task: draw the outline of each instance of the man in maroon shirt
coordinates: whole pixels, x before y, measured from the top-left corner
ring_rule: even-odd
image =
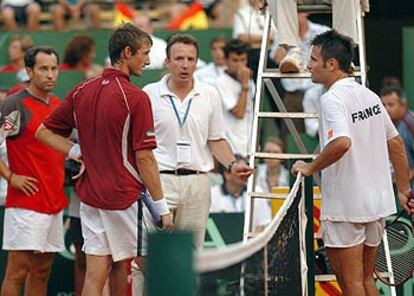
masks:
[[[45,47],[35,47],[27,51],[24,58],[27,72],[31,80],[30,85],[24,90],[8,97],[0,104],[1,124],[12,111],[20,111],[20,117],[16,128],[12,130],[6,141],[9,168],[0,159],[0,173],[9,183],[6,202],[3,249],[8,251],[8,257],[6,273],[2,286],[1,295],[20,295],[20,291],[23,286],[33,295],[46,295],[48,278],[53,259],[53,254],[64,250],[63,210],[68,203],[63,191],[64,171],[63,167],[64,161],[63,156],[35,139],[34,135],[42,121],[60,104],[60,100],[50,93],[55,85],[58,74],[58,57],[54,49]]]
[[[104,71],[103,75],[80,84],[73,89],[59,108],[57,108],[38,130],[36,137],[58,151],[73,159],[82,159],[85,170],[75,185],[81,202],[80,212],[87,264],[86,277],[82,295],[101,295],[111,262],[121,263],[128,259],[143,255],[140,249],[143,242],[140,226],[143,220],[140,195],[147,188],[155,200],[155,204],[161,216],[164,230],[172,227],[172,219],[162,192],[157,164],[152,151],[156,146],[151,106],[148,96],[141,90],[129,82],[129,75],[141,76],[143,66],[149,64],[149,53],[152,42],[148,34],[130,24],[126,24],[113,31],[108,46],[112,67]],[[73,128],[78,128],[80,148],[66,140]]]

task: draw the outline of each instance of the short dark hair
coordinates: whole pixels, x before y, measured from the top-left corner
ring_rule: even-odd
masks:
[[[175,34],[170,36],[167,40],[167,44],[166,51],[167,58],[170,58],[170,54],[172,46],[177,43],[182,43],[188,45],[192,45],[196,48],[197,58],[199,54],[199,48],[197,40],[192,36],[187,34]]]
[[[57,62],[59,65],[59,57],[55,49],[51,47],[45,46],[34,46],[36,47],[29,48],[25,53],[24,59],[25,67],[33,69],[36,63],[36,57],[38,53],[46,53],[44,54],[52,55],[52,54],[56,56]]]
[[[129,45],[134,55],[140,47],[144,44],[152,45],[152,40],[149,34],[145,32],[136,26],[129,23],[123,24],[114,31],[112,33],[109,39],[108,46],[108,51],[112,66],[121,59],[121,52]]]
[[[95,46],[95,40],[91,37],[87,35],[78,35],[71,39],[67,46],[66,45],[63,61],[66,65],[67,64],[72,67],[78,65],[82,58],[93,50]]]
[[[224,50],[225,58],[228,58],[230,54],[231,53],[235,53],[238,55],[246,53],[247,54],[249,49],[249,45],[245,42],[241,40],[237,39],[231,39],[231,40],[227,42],[223,50]]]
[[[227,43],[227,39],[223,36],[216,36],[218,37],[214,37],[213,40],[212,38],[209,44],[210,50],[214,44],[220,42],[222,42],[226,44]]]
[[[353,44],[352,39],[341,34],[334,30],[330,30],[318,35],[312,40],[311,45],[313,46],[320,47],[321,51],[321,55],[323,59],[324,65],[327,61],[327,60],[332,58],[336,60],[339,65],[339,69],[344,72],[348,73],[354,56],[353,51]]]
[[[400,101],[406,101],[406,97],[404,91],[400,86],[396,85],[390,85],[383,87],[380,92],[380,97],[391,95],[393,93],[394,93],[398,96]]]

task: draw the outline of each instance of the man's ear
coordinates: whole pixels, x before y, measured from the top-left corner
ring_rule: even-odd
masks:
[[[26,69],[26,72],[30,79],[31,81],[33,77],[33,69],[29,67],[24,68]]]
[[[326,63],[326,68],[330,71],[334,71],[338,69],[339,69],[339,64],[337,60],[333,58],[329,58]]]
[[[133,54],[132,50],[130,46],[126,46],[121,52],[121,57],[126,59],[130,58]]]

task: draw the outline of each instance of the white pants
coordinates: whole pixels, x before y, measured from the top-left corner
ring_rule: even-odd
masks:
[[[272,0],[268,2],[270,11],[279,35],[279,45],[298,46],[299,42],[299,34],[297,8],[297,0]],[[356,43],[358,43],[357,24],[358,11],[360,1],[362,1],[364,6],[368,9],[368,0],[332,0],[332,8],[333,28],[340,33],[349,37]]]
[[[41,213],[26,209],[18,208],[6,208],[4,219],[3,246],[3,250],[30,250],[43,253],[46,252],[60,252],[65,249],[64,242],[63,219],[63,211],[53,215]]]
[[[194,235],[194,245],[197,250],[203,247],[205,233],[209,212],[211,201],[211,194],[210,183],[207,174],[196,174],[183,176],[179,176],[166,174],[161,174],[161,184],[165,199],[166,198],[168,206],[174,217],[174,226],[178,229],[191,231]],[[144,213],[147,222],[152,219],[148,219],[149,215],[148,211],[145,208]],[[154,231],[154,225],[147,223],[148,226],[151,231]]]

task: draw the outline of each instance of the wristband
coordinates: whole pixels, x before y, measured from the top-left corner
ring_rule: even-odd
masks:
[[[80,156],[81,156],[81,152],[79,144],[74,144],[69,151],[67,157],[68,155],[68,158],[79,162]]]
[[[231,172],[233,165],[239,160],[233,160],[233,162],[232,160],[228,166],[228,171]]]
[[[154,201],[153,203],[159,215],[162,216],[170,213],[167,203],[166,199],[164,198],[162,198],[162,199]]]
[[[249,87],[242,87],[241,91],[248,91],[249,89]]]

